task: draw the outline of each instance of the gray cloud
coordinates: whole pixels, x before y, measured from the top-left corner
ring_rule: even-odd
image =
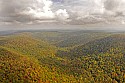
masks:
[[[121,23],[123,24],[125,20],[125,0],[79,0],[72,2],[74,1],[68,0],[69,1],[65,4],[74,4],[69,7],[67,6],[72,14],[72,18],[75,18],[71,21],[74,23],[79,24],[90,24],[101,23],[99,22],[104,23]],[[71,17],[71,14],[70,15]]]
[[[0,0],[0,22],[16,23],[30,23],[43,22],[48,20],[48,22],[53,21],[55,22],[55,20],[58,22],[66,22],[74,24],[98,23],[102,22],[103,23],[117,22],[124,23],[125,19],[125,0],[51,0],[12,0]]]

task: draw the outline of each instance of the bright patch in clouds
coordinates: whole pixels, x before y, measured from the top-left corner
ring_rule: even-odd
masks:
[[[63,9],[58,9],[60,10],[56,11],[57,18],[61,20],[67,20],[69,18],[69,14],[67,13],[66,9],[62,10]]]
[[[55,17],[54,13],[51,11],[52,2],[47,0],[37,0],[36,6],[35,4],[34,7],[29,7],[25,10],[22,12],[20,13],[23,14],[29,15],[34,17],[32,18],[41,19],[51,19]],[[42,5],[43,3],[44,6],[40,8],[40,7],[37,6],[41,4]]]
[[[53,4],[53,2],[49,0],[37,0],[36,6],[35,4],[34,7],[26,7],[28,8],[19,14],[29,15],[33,17],[35,19],[56,19],[65,21],[66,20],[69,18],[69,15],[67,11],[65,10],[67,9],[59,9],[54,12],[52,11],[51,7]],[[41,4],[42,5],[43,3],[43,7],[41,7],[37,6]]]

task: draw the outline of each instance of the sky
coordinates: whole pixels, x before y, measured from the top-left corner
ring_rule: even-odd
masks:
[[[10,0],[0,0],[0,25],[20,24],[22,25],[27,24],[38,24],[51,23],[60,24],[58,23],[65,24],[77,25],[100,24],[125,24],[125,0]]]

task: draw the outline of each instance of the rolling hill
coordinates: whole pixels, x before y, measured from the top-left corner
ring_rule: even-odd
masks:
[[[41,68],[37,61],[38,60],[32,59],[31,59],[28,57],[17,53],[7,49],[8,48],[2,47],[0,47],[0,82],[3,83],[12,83],[25,82],[29,83],[34,82],[40,82],[41,74],[42,70],[41,72]]]
[[[124,49],[125,51],[125,34],[116,34],[114,35],[113,35],[99,39],[92,41],[89,42],[84,45],[79,46],[71,50],[70,51],[71,54],[70,55],[76,56],[79,55],[77,56],[88,55],[97,54],[97,55],[101,53],[115,53],[113,54],[121,53],[125,54]]]
[[[6,35],[1,33],[0,40],[0,82],[5,83],[11,82],[14,83],[124,83],[125,81],[125,33],[110,32],[96,31],[62,31],[56,30],[58,31],[23,31],[15,32],[11,34],[10,33]]]

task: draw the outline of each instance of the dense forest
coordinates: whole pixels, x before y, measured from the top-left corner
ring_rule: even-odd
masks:
[[[95,31],[80,31],[66,30],[68,31],[63,30],[43,31],[30,31],[26,30],[28,31],[18,31],[12,32],[8,31],[0,32],[0,83],[125,83],[125,33],[123,32],[117,32]]]

